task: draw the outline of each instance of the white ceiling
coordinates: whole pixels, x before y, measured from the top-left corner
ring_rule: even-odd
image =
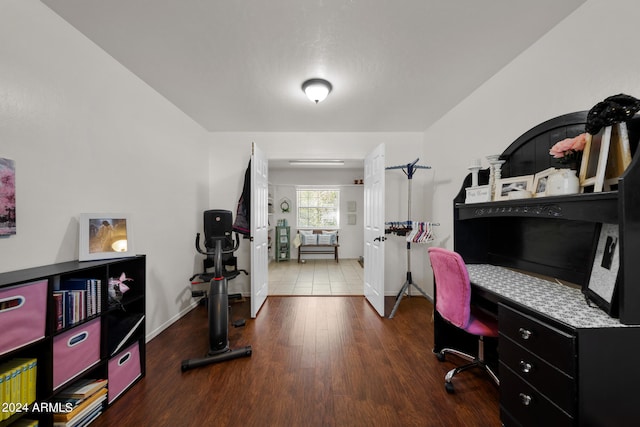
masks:
[[[338,132],[423,131],[582,4],[584,0],[235,0],[41,0],[47,5],[149,85],[209,131],[333,131]],[[325,101],[316,105],[307,100],[300,88],[304,79],[323,77],[333,83],[333,91]]]

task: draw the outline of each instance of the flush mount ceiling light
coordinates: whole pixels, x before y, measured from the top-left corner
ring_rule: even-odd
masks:
[[[302,85],[302,89],[310,100],[316,103],[316,104],[324,100],[331,91],[332,87],[331,83],[326,80],[322,79],[315,78],[305,81]]]
[[[290,165],[305,166],[340,166],[344,165],[344,160],[319,160],[307,159],[305,160],[290,160],[289,163]]]

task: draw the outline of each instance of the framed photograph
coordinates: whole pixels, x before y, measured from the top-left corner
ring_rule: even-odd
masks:
[[[534,176],[532,191],[535,197],[542,197],[546,196],[546,186],[548,177],[557,170],[552,167],[537,173]]]
[[[616,288],[618,279],[618,272],[620,263],[619,254],[619,228],[617,224],[602,224],[599,231],[597,245],[589,281],[584,291],[587,297],[610,315],[615,316],[617,307],[615,303]]]
[[[350,212],[356,212],[356,202],[354,201],[348,201],[347,204],[347,211]]]
[[[129,214],[111,213],[84,213],[80,215],[79,228],[79,260],[82,261],[129,257],[135,256],[133,241],[132,223]]]
[[[514,191],[525,190],[532,191],[534,175],[524,175],[526,176],[521,176],[496,180],[496,189],[495,200],[507,200],[510,192]]]

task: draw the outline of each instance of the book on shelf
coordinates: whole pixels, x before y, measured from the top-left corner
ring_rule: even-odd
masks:
[[[35,402],[36,396],[36,388],[37,358],[14,358],[4,363],[0,364],[0,402],[9,404],[6,409],[16,408],[21,405],[29,404]],[[16,412],[13,410],[4,410],[0,412],[0,421],[10,417]]]
[[[101,389],[106,387],[108,383],[108,379],[82,379],[75,382],[58,393],[56,397],[63,398],[67,398],[84,399],[92,395]]]
[[[107,343],[109,355],[112,356],[122,349],[129,339],[143,322],[145,317],[145,315],[141,313],[127,314],[121,314],[121,312],[110,313],[107,317],[108,321],[108,338]]]
[[[102,408],[102,403],[106,401],[107,395],[107,387],[102,387],[102,388],[85,398],[75,405],[71,411],[67,412],[54,413],[53,417],[54,421],[54,425],[61,425],[66,426],[77,425],[88,419],[92,419],[91,417],[96,411],[101,412]]]
[[[53,293],[56,313],[56,330],[60,330],[101,312],[102,304],[102,283],[100,279],[68,278],[59,283]]]
[[[11,427],[38,427],[39,425],[39,421],[37,420],[28,419],[24,418],[21,418],[17,420],[10,424]]]

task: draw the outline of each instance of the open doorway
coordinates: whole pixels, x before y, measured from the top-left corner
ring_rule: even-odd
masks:
[[[364,205],[364,187],[363,183],[364,169],[362,160],[344,161],[343,165],[291,165],[289,160],[269,159],[269,224],[270,228],[269,271],[269,295],[363,295],[363,284],[364,270],[360,261],[363,255],[364,237],[363,233]],[[304,189],[330,189],[338,193],[338,203],[337,223],[331,227],[338,230],[338,263],[332,253],[303,253],[298,263],[298,247],[294,244],[299,230],[312,229],[323,229],[322,225],[315,226],[311,223],[298,224],[298,192]],[[310,202],[312,206],[324,204],[321,202]]]

